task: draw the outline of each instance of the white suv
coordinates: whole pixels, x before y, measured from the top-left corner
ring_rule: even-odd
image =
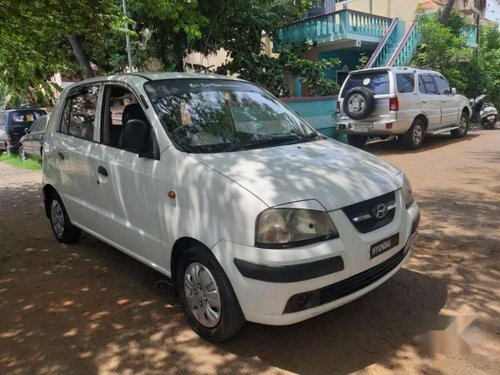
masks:
[[[348,135],[348,140],[351,145],[358,147],[362,147],[370,136],[386,137],[394,135],[398,136],[406,148],[411,149],[419,148],[423,143],[425,134],[435,134],[449,132],[455,137],[464,137],[468,131],[469,119],[472,113],[468,99],[462,95],[458,95],[442,75],[434,71],[411,68],[385,67],[354,71],[349,74],[340,91],[337,103],[337,109],[339,113],[338,124],[338,131]]]
[[[409,182],[400,170],[372,155],[321,136],[266,91],[245,81],[221,76],[169,73],[150,73],[101,77],[81,82],[65,89],[49,121],[43,152],[43,188],[46,211],[56,238],[63,243],[76,242],[82,229],[169,277],[179,293],[189,324],[200,336],[213,341],[223,340],[237,333],[246,320],[270,325],[286,325],[312,317],[351,301],[374,289],[395,274],[407,260],[419,220],[419,209],[413,198]],[[123,109],[122,118],[115,114]]]

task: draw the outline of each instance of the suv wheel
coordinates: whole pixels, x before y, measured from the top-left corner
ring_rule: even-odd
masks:
[[[458,125],[460,127],[457,129],[451,130],[451,133],[452,137],[458,138],[463,137],[468,133],[469,124],[469,120],[467,114],[463,111],[460,118],[460,121]]]
[[[20,146],[19,150],[18,151],[18,155],[21,161],[25,162],[29,159],[28,158],[23,146]]]
[[[56,238],[59,242],[68,244],[76,242],[80,236],[81,230],[73,225],[70,220],[68,216],[65,208],[59,196],[55,193],[50,196],[48,203],[49,211],[49,216],[53,232]]]
[[[420,147],[423,143],[425,136],[425,127],[423,121],[418,118],[413,121],[413,123],[410,128],[405,134],[401,136],[401,140],[405,148],[410,149],[416,149]]]
[[[362,148],[366,144],[368,137],[366,136],[353,135],[349,135],[347,136],[348,140],[348,143],[353,146],[358,148]]]
[[[197,334],[208,341],[219,342],[227,339],[238,333],[244,324],[245,320],[238,301],[228,279],[219,263],[207,250],[200,246],[194,246],[185,251],[178,263],[176,275],[176,283],[185,315],[190,326]]]

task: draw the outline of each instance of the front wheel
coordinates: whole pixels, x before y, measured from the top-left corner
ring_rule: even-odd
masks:
[[[401,140],[403,145],[406,149],[416,149],[421,147],[423,143],[425,136],[425,127],[423,121],[418,118],[413,121],[411,128],[405,133],[401,136]]]
[[[466,113],[463,112],[461,115],[460,120],[458,125],[458,129],[455,129],[451,131],[451,136],[455,138],[459,138],[464,137],[468,133],[469,123],[469,119]]]
[[[28,159],[28,157],[23,146],[20,146],[19,150],[18,151],[18,155],[20,159],[22,162],[26,162]]]
[[[245,323],[244,317],[237,299],[230,283],[221,266],[209,250],[199,246],[194,246],[185,251],[178,263],[176,276],[176,283],[185,315],[190,326],[201,337],[212,342],[219,342],[227,339],[237,334]]]
[[[70,220],[67,213],[63,203],[59,196],[54,192],[50,197],[48,202],[49,212],[49,217],[54,235],[59,242],[68,244],[76,242],[79,238],[81,233],[81,230],[73,225]]]
[[[367,141],[368,137],[366,136],[353,135],[349,135],[347,136],[348,140],[348,143],[353,146],[359,148],[360,148],[364,147]]]

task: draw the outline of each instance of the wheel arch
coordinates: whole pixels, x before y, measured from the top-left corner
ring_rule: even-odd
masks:
[[[211,253],[210,249],[200,241],[194,238],[190,237],[183,237],[176,240],[173,246],[170,259],[171,273],[171,281],[175,289],[176,287],[176,277],[177,267],[178,263],[181,258],[183,253],[190,248],[196,245],[204,248],[207,252]]]
[[[413,121],[419,119],[423,122],[425,129],[426,131],[428,127],[428,119],[426,115],[422,113],[415,117]]]
[[[467,115],[467,118],[470,119],[472,113],[469,107],[468,106],[464,106],[461,111],[460,113],[464,113],[464,111]]]
[[[46,184],[42,189],[44,204],[46,217],[48,218],[50,217],[49,208],[49,197],[53,194],[58,194],[56,190],[52,185],[48,184]]]

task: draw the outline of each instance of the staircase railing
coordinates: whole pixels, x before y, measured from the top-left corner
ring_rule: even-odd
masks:
[[[418,20],[419,19],[415,19],[398,46],[389,60],[386,66],[405,66],[409,64],[414,55],[421,37],[420,30],[420,24]]]
[[[395,31],[399,21],[399,18],[394,18],[392,21],[383,38],[375,50],[366,64],[364,68],[370,68],[374,66],[380,66],[380,60],[385,58],[387,53],[389,50],[389,44],[388,42]]]

